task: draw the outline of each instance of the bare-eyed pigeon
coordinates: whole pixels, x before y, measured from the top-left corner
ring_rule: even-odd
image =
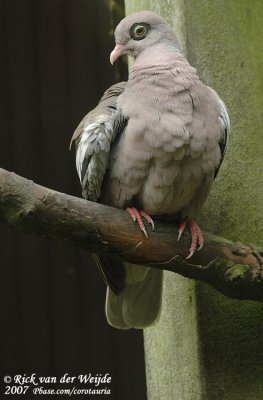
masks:
[[[177,39],[173,31],[163,18],[148,10],[125,17],[115,29],[116,46],[110,56],[111,64],[124,53],[134,58],[128,81],[113,85],[107,90],[96,108],[86,115],[76,130],[72,139],[76,144],[76,164],[83,191],[83,198],[127,210],[147,237],[144,220],[154,226],[151,216],[176,216],[180,218],[179,239],[186,225],[190,229],[192,240],[189,257],[203,245],[203,238],[200,228],[194,220],[207,197],[224,156],[230,124],[228,113],[224,104],[215,91],[201,82],[196,72],[183,55]],[[129,264],[103,256],[96,257],[108,286],[106,300],[106,314],[108,322],[115,327],[125,329],[133,327],[142,329],[153,323],[158,317],[161,304],[162,286],[162,274],[160,270]]]

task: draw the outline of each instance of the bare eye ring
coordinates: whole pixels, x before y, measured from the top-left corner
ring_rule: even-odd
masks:
[[[149,24],[145,23],[134,23],[130,30],[130,35],[132,39],[137,40],[141,40],[145,38],[148,32],[151,28]]]

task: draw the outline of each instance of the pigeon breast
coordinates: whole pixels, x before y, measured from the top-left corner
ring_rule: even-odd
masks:
[[[175,214],[187,208],[197,193],[201,185],[210,185],[216,167],[220,161],[220,151],[218,143],[221,134],[218,120],[219,112],[219,105],[218,100],[213,92],[199,80],[195,70],[178,51],[170,46],[161,45],[155,47],[152,54],[150,49],[144,52],[143,57],[138,57],[130,73],[129,80],[124,91],[117,101],[123,115],[129,121],[123,133],[112,149],[107,190],[110,204],[117,207],[123,208],[135,201],[138,206],[152,215]],[[153,61],[156,57],[158,51],[158,63]]]

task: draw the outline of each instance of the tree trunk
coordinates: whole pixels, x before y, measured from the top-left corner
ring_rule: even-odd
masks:
[[[142,10],[152,10],[164,16],[174,28],[189,60],[198,70],[200,77],[217,91],[227,104],[232,119],[232,130],[230,144],[225,161],[200,218],[201,226],[205,229],[233,240],[251,241],[262,245],[263,225],[259,223],[263,215],[263,201],[262,116],[263,102],[262,65],[263,43],[261,39],[263,35],[263,4],[261,0],[255,0],[251,6],[244,0],[199,1],[189,0],[185,3],[181,0],[126,0],[126,14]],[[263,333],[262,304],[246,301],[242,303],[228,299],[203,283],[196,283],[192,280],[166,272],[165,278],[162,315],[157,325],[144,331],[147,375],[148,399],[183,400],[215,399],[226,400],[261,400],[263,391]]]

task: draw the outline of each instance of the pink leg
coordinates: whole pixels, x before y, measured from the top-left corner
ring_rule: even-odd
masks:
[[[199,226],[195,221],[191,219],[186,220],[180,224],[178,232],[179,232],[178,237],[178,241],[187,225],[188,226],[190,231],[192,240],[191,241],[191,245],[189,255],[185,258],[187,259],[191,258],[194,253],[202,248],[204,243],[204,239],[201,230]]]
[[[191,258],[193,254],[197,251],[202,249],[204,243],[204,239],[200,228],[198,224],[193,220],[190,220],[189,223],[189,228],[191,233],[192,239],[190,250],[190,252],[188,256],[185,258],[187,259]]]
[[[151,224],[152,228],[153,231],[154,229],[154,223],[152,219],[149,214],[148,214],[144,211],[139,211],[134,207],[130,207],[126,208],[126,210],[130,215],[132,217],[133,221],[138,223],[140,229],[144,234],[147,239],[148,237],[148,236],[142,217],[145,218],[148,223]]]

